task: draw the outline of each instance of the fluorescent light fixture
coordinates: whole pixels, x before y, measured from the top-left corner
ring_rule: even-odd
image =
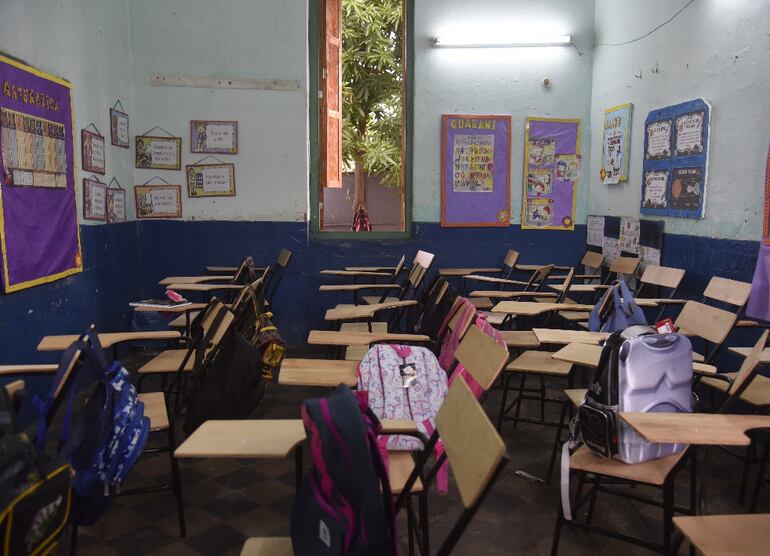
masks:
[[[572,43],[570,35],[557,35],[553,36],[511,36],[504,39],[498,38],[469,38],[465,39],[461,38],[451,38],[439,37],[433,39],[433,46],[437,48],[500,48],[523,47],[562,46],[567,46]]]

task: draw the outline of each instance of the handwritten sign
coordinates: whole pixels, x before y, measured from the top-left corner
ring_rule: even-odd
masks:
[[[82,149],[82,167],[85,172],[91,172],[99,174],[105,174],[105,141],[102,135],[83,129],[81,131]]]
[[[110,110],[111,134],[111,144],[123,148],[129,148],[129,119],[128,115],[114,108]]]
[[[171,137],[137,136],[135,146],[135,167],[145,169],[181,170],[181,138]]]
[[[106,221],[106,185],[93,179],[83,178],[83,217],[85,220]]]
[[[107,223],[120,223],[126,221],[126,193],[123,189],[113,188],[107,188]]]
[[[181,200],[181,185],[137,185],[135,188],[136,212],[137,219],[166,218],[180,218],[182,215]]]
[[[235,179],[234,164],[228,163],[222,163],[220,164],[204,164],[190,165],[186,166],[188,194],[189,197],[235,196]]]
[[[190,152],[197,153],[228,154],[237,154],[238,150],[238,121],[218,121],[192,120],[190,123]]]

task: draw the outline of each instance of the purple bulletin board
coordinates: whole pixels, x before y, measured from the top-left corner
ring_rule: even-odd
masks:
[[[6,293],[53,281],[82,271],[82,267],[74,183],[72,116],[70,82],[42,72],[17,61],[0,55],[0,165],[2,170],[0,184],[0,243],[2,258],[2,285]]]
[[[579,178],[580,162],[580,119],[526,118],[521,223],[522,229],[574,230],[575,214],[575,187]]]
[[[441,227],[506,227],[510,225],[510,141],[511,117],[499,115],[442,115],[441,178]]]

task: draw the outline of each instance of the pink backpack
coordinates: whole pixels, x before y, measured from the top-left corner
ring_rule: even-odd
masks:
[[[357,389],[368,392],[368,405],[379,419],[402,419],[416,422],[419,430],[427,437],[431,436],[435,428],[435,417],[448,391],[447,374],[439,365],[435,355],[427,348],[405,345],[379,344],[370,348],[357,367],[358,382]],[[381,450],[411,451],[423,449],[422,442],[410,435],[380,436]],[[446,465],[442,467],[436,479],[440,491],[446,491],[447,483]],[[435,454],[436,458],[444,451],[440,440],[436,445]]]

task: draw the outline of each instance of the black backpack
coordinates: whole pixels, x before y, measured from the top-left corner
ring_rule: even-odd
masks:
[[[67,464],[57,463],[36,450],[28,435],[19,430],[12,401],[5,388],[0,385],[0,540],[0,552],[3,556],[37,554],[53,551],[60,535],[69,518],[71,499],[71,467]]]
[[[437,339],[441,325],[445,320],[452,308],[457,297],[457,293],[445,277],[438,276],[429,284],[422,302],[424,309],[415,329],[416,334],[423,334],[433,339]]]

